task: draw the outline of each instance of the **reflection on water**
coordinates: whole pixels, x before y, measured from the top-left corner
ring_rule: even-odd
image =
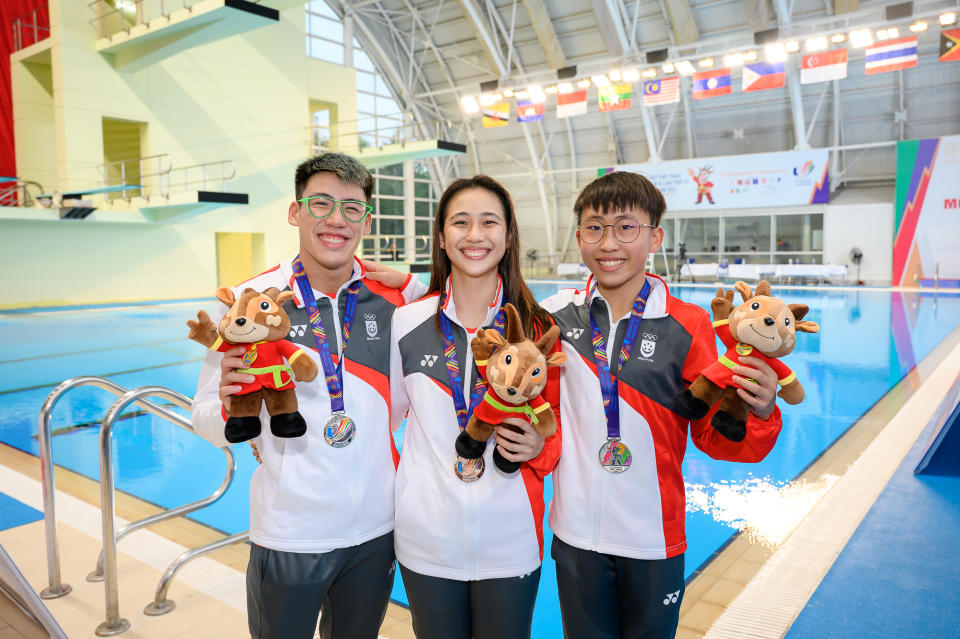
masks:
[[[751,541],[760,543],[771,548],[778,547],[840,477],[827,474],[814,482],[800,480],[787,482],[768,478],[750,478],[740,481],[722,480],[708,485],[685,483],[688,512],[704,512],[716,521],[739,531]]]

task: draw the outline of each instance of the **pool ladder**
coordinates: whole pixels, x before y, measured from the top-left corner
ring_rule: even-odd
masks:
[[[110,636],[122,633],[130,627],[129,620],[119,617],[118,567],[116,545],[123,536],[138,529],[204,508],[220,499],[232,483],[236,469],[236,460],[229,446],[223,448],[228,464],[225,478],[216,491],[206,498],[132,522],[116,531],[114,519],[114,479],[111,443],[115,422],[128,406],[133,405],[194,433],[190,419],[145,399],[150,396],[162,398],[189,412],[192,405],[191,399],[171,389],[158,386],[146,386],[131,390],[102,377],[81,376],[66,380],[50,393],[40,411],[38,423],[49,585],[39,593],[44,600],[61,597],[71,592],[71,586],[61,581],[59,549],[56,530],[55,497],[50,420],[52,410],[60,398],[68,391],[83,386],[95,386],[119,396],[103,418],[99,439],[100,485],[103,548],[94,571],[86,578],[90,581],[104,580],[106,599],[106,619],[95,630],[97,636]],[[175,602],[166,598],[168,590],[175,575],[187,562],[226,546],[248,540],[249,530],[185,551],[166,569],[157,586],[155,599],[144,608],[144,613],[153,616],[165,614],[175,609]]]

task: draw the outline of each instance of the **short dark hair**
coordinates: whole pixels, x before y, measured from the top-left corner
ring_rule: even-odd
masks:
[[[582,190],[573,207],[579,225],[584,210],[593,209],[602,214],[636,208],[645,211],[649,216],[651,224],[658,227],[666,208],[666,202],[661,192],[645,177],[636,173],[624,171],[615,171],[595,179]]]
[[[296,169],[295,176],[295,186],[296,200],[301,198],[307,183],[312,176],[323,171],[334,173],[344,184],[355,185],[363,190],[368,203],[372,197],[373,185],[373,178],[369,170],[356,159],[346,154],[329,152],[314,156],[301,163]]]

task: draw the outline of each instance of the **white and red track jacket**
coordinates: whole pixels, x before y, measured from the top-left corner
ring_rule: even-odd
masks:
[[[397,310],[393,322],[390,377],[393,402],[390,421],[396,430],[409,407],[396,483],[396,509],[395,546],[397,559],[406,567],[420,574],[463,581],[523,576],[539,568],[543,551],[543,478],[558,461],[560,432],[548,438],[539,457],[522,464],[518,472],[508,475],[497,470],[492,459],[495,443],[491,438],[484,454],[485,474],[472,484],[461,481],[454,473],[455,441],[460,432],[447,373],[442,335],[434,320],[440,296],[432,295]],[[467,332],[458,319],[448,279],[445,313],[450,320],[464,387],[464,402],[468,402],[476,370]],[[544,394],[548,401],[559,391],[559,372],[551,366]],[[491,326],[502,299],[499,289],[483,325]]]
[[[611,324],[607,303],[588,279],[585,290],[564,289],[541,303],[561,328],[562,349],[568,356],[561,377],[562,454],[554,475],[554,491],[549,518],[551,530],[566,543],[586,550],[638,559],[665,559],[685,552],[685,494],[681,466],[687,443],[688,422],[671,410],[674,395],[698,377],[701,370],[718,359],[714,331],[706,311],[671,296],[664,281],[647,273],[652,288],[630,359],[625,363],[618,382],[621,440],[632,452],[632,466],[618,475],[602,470],[597,454],[608,435],[588,316],[589,311],[605,336],[609,361],[616,364],[630,314]],[[714,459],[758,463],[773,448],[782,425],[778,407],[767,421],[749,416],[746,438],[738,444],[722,437],[708,424],[715,408],[703,419],[689,424],[693,444]]]
[[[268,412],[261,410],[262,433],[255,440],[262,462],[253,473],[250,489],[250,541],[264,547],[289,552],[322,552],[357,545],[392,531],[394,524],[394,479],[398,456],[389,426],[390,403],[389,366],[391,323],[396,308],[424,293],[425,287],[415,278],[408,278],[401,292],[367,278],[359,261],[355,261],[352,277],[337,291],[337,304],[322,291],[313,291],[331,347],[334,363],[338,362],[347,285],[358,279],[362,282],[343,369],[345,413],[355,420],[357,431],[353,442],[342,448],[333,448],[323,439],[323,428],[331,413],[329,395],[311,327],[293,275],[292,264],[288,260],[234,288],[237,293],[248,287],[261,291],[271,287],[295,292],[296,298],[282,305],[291,320],[290,339],[315,360],[321,373],[313,382],[295,381],[299,410],[307,422],[307,433],[301,437],[284,439],[271,435]],[[225,414],[219,396],[221,352],[208,351],[201,373],[192,412],[194,430],[217,446],[228,445],[224,437]],[[213,319],[216,324],[228,308],[220,303]]]

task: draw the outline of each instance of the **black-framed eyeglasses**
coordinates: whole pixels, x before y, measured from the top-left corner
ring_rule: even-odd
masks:
[[[583,224],[579,227],[580,236],[581,240],[589,244],[595,244],[601,241],[605,233],[607,228],[611,228],[614,237],[619,241],[625,243],[630,243],[636,240],[639,236],[641,228],[646,228],[655,229],[659,227],[653,225],[640,223],[633,220],[621,220],[614,224],[601,224],[597,222],[590,222]]]
[[[306,205],[309,212],[313,217],[320,219],[327,217],[339,206],[341,212],[345,219],[355,223],[362,222],[373,210],[373,206],[366,202],[353,200],[340,200],[322,195],[316,195],[301,198],[297,201]]]

